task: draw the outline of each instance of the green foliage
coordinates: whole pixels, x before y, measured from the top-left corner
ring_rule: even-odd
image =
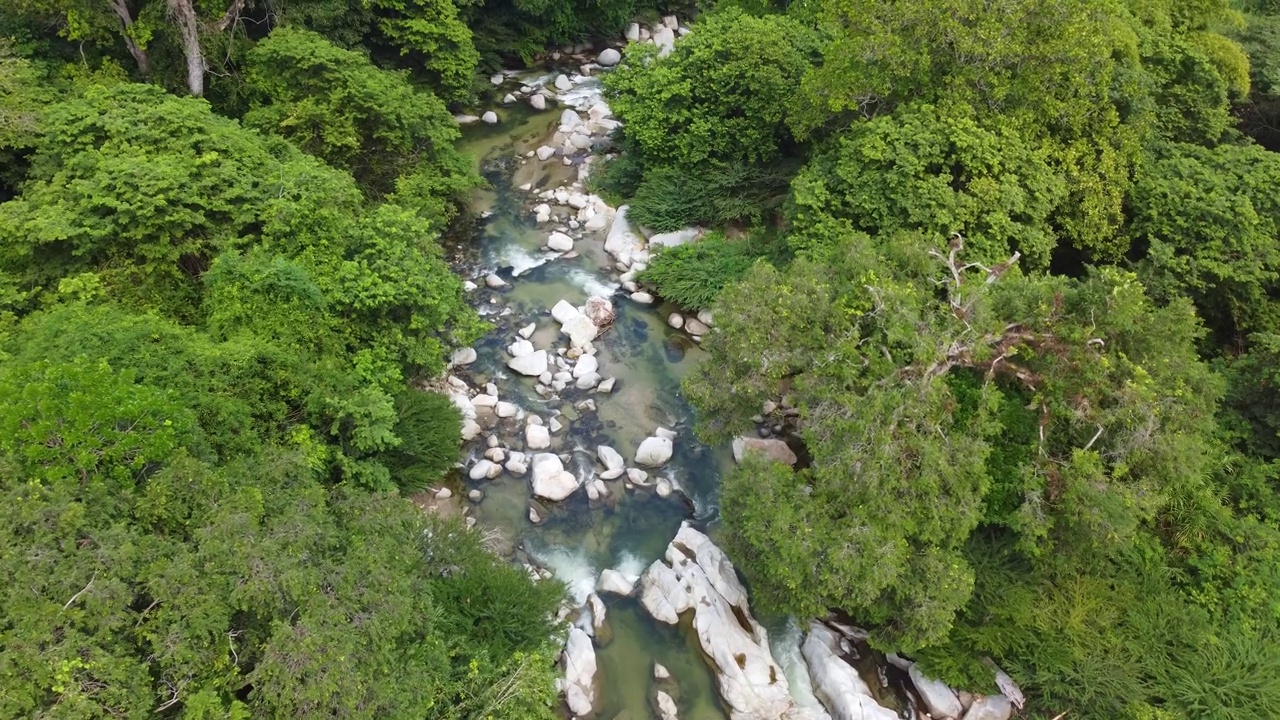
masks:
[[[690,310],[709,308],[723,288],[740,279],[761,258],[773,259],[777,254],[776,242],[757,236],[733,240],[727,239],[723,233],[711,232],[694,242],[658,251],[638,278],[641,282],[654,288],[660,296]]]
[[[1005,538],[1030,562],[1050,568],[1087,567],[1122,554],[1174,497],[1194,496],[1207,474],[1218,384],[1196,357],[1197,324],[1186,302],[1155,308],[1134,276],[1108,271],[1079,282],[1005,274],[1002,278],[925,251],[931,243],[903,233],[882,242],[856,235],[819,257],[801,256],[783,272],[761,264],[723,292],[715,307],[718,330],[704,342],[712,357],[685,385],[690,397],[703,413],[702,432],[715,439],[741,432],[764,401],[786,396],[800,411],[797,430],[813,461],[801,471],[747,464],[725,480],[723,500],[731,542],[760,596],[787,611],[810,615],[837,606],[878,627],[876,641],[890,647],[917,648],[944,641],[956,613],[968,604],[975,576],[965,547],[980,524],[1004,528]],[[1024,390],[1031,395],[1032,414],[1001,411]]]
[[[41,126],[41,116],[44,108],[55,96],[35,64],[25,59],[13,55],[8,42],[0,37],[0,169],[0,198],[6,197],[22,178],[25,157],[36,144]]]
[[[399,445],[381,455],[379,459],[390,469],[393,479],[402,491],[408,493],[421,491],[438,482],[455,462],[462,419],[459,411],[449,398],[438,393],[412,390],[406,390],[395,397],[397,422],[394,432],[400,439]]]
[[[652,163],[671,165],[687,171],[706,161],[767,164],[787,152],[790,140],[787,123],[789,101],[796,84],[809,65],[807,50],[814,43],[806,29],[782,16],[753,17],[735,9],[701,17],[697,31],[680,41],[669,58],[657,60],[648,45],[629,50],[623,66],[606,78],[607,97],[615,114],[622,120],[630,149]]]
[[[1161,136],[1174,141],[1210,145],[1219,141],[1232,123],[1228,100],[1229,86],[1210,57],[1200,46],[1182,38],[1155,37],[1143,46],[1143,64],[1154,85],[1153,102]]]
[[[1273,189],[1280,180],[1280,158],[1250,143],[1206,148],[1177,144],[1160,149],[1139,174],[1131,197],[1132,211],[1128,231],[1137,247],[1144,249],[1138,269],[1155,296],[1164,299],[1184,295],[1193,299],[1201,313],[1223,341],[1235,340],[1250,332],[1275,329],[1277,320],[1273,303],[1280,271],[1280,208]]]
[[[709,162],[686,168],[663,165],[650,168],[636,187],[630,205],[632,215],[637,223],[659,232],[675,231],[693,225],[720,227],[736,222],[762,223],[781,206],[787,195],[788,184],[795,172],[796,164],[791,162],[778,162],[766,166],[737,163]]]
[[[944,98],[1007,116],[1025,116],[1067,128],[1086,127],[1095,108],[1108,102],[1106,95],[1115,78],[1117,59],[1135,55],[1133,34],[1125,26],[1115,4],[1093,0],[1046,2],[1042,0],[930,0],[926,1],[832,0],[825,2],[795,5],[791,14],[822,27],[829,37],[822,49],[822,62],[806,76],[792,124],[799,134],[825,126],[832,117],[842,118],[835,127],[844,126],[852,116],[873,116],[909,100],[940,103]]]
[[[442,102],[429,92],[416,91],[401,74],[378,69],[359,53],[336,47],[315,33],[287,28],[276,29],[248,53],[246,79],[257,98],[243,120],[247,126],[285,137],[302,150],[351,173],[366,192],[376,197],[391,193],[400,177],[413,173],[435,179],[437,187],[424,187],[422,202],[449,206],[477,181],[452,146],[459,136],[456,124]],[[431,218],[442,226],[453,214],[445,212]]]
[[[382,36],[381,41],[394,49],[431,83],[434,90],[445,100],[451,102],[464,102],[472,96],[472,81],[480,57],[473,43],[471,31],[459,15],[459,10],[452,0],[368,0],[367,5],[374,11],[374,24]]]
[[[790,216],[796,231],[792,240],[797,248],[822,248],[847,236],[849,230],[885,234],[901,229],[921,230],[939,242],[955,231],[965,234],[974,259],[992,262],[1006,260],[1013,251],[1021,252],[1030,268],[1046,268],[1057,238],[1048,218],[1066,198],[1066,180],[1050,166],[1047,150],[1027,141],[1009,123],[996,119],[983,125],[971,108],[915,105],[852,127],[840,140],[837,151],[816,158],[795,181]]]

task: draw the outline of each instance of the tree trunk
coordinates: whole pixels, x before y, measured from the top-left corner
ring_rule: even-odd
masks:
[[[130,12],[124,0],[108,0],[112,9],[120,19],[123,30],[122,34],[128,51],[135,61],[141,74],[145,77],[150,74],[149,58],[145,50],[140,47],[132,36],[133,22]]]
[[[200,41],[198,18],[190,0],[167,0],[168,11],[178,25],[180,30],[187,63],[187,83],[190,94],[198,97],[203,95],[206,66]]]

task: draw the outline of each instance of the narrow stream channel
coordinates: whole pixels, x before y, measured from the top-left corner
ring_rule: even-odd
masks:
[[[603,569],[614,568],[633,578],[661,556],[685,519],[715,537],[718,511],[717,494],[720,478],[733,462],[730,447],[706,447],[693,435],[694,413],[680,392],[680,380],[704,358],[704,353],[684,332],[669,327],[665,318],[678,308],[662,304],[640,305],[619,290],[612,259],[603,250],[603,233],[589,234],[574,245],[578,257],[564,258],[543,248],[552,226],[538,226],[528,208],[534,193],[567,185],[577,178],[577,169],[557,156],[545,161],[524,157],[555,133],[560,107],[537,113],[521,102],[498,109],[500,124],[469,127],[459,147],[476,158],[489,187],[475,193],[472,210],[478,218],[475,236],[463,251],[465,268],[479,287],[471,293],[473,304],[496,328],[476,344],[477,360],[459,372],[474,388],[494,383],[501,399],[545,419],[554,418],[565,427],[552,435],[551,452],[573,454],[565,468],[587,483],[597,474],[596,447],[608,444],[629,461],[642,441],[661,426],[677,432],[672,459],[649,476],[669,479],[676,491],[662,499],[650,488],[625,489],[623,479],[609,482],[610,496],[593,502],[582,489],[560,503],[537,503],[542,523],[531,523],[529,479],[505,473],[493,480],[461,478],[466,490],[484,491],[474,513],[481,527],[498,529],[518,551],[565,582],[574,603],[583,604]],[[687,616],[677,628],[654,621],[635,599],[604,594],[609,628],[596,637],[598,692],[594,716],[606,720],[659,718],[653,699],[655,661],[666,667],[676,682],[680,715],[684,720],[721,720],[727,716]],[[560,299],[580,307],[590,295],[610,297],[618,317],[594,342],[601,376],[617,378],[611,394],[568,388],[546,399],[535,392],[536,379],[508,370],[506,347],[519,337],[516,331],[532,322],[538,326],[529,339],[537,349],[551,349],[567,345],[549,311]],[[799,652],[800,633],[794,621],[760,618],[770,629],[775,658],[784,667],[798,705],[817,708]],[[523,423],[511,417],[491,429],[503,448],[521,448]],[[483,434],[465,449],[468,467],[485,453]],[[484,276],[494,271],[510,285],[496,290],[485,286]],[[594,80],[576,89],[591,102],[600,92]],[[548,78],[530,73],[517,80],[531,84]],[[577,409],[585,400],[595,401],[595,411]]]

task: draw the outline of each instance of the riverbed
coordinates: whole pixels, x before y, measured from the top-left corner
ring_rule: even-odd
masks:
[[[572,455],[564,467],[586,484],[597,478],[596,448],[609,445],[630,461],[640,443],[661,427],[676,432],[672,459],[651,475],[668,480],[675,491],[666,497],[619,480],[610,481],[609,496],[591,501],[581,489],[560,503],[532,502],[538,522],[531,521],[529,479],[504,473],[493,479],[469,480],[463,472],[463,494],[478,489],[485,495],[473,510],[480,527],[499,531],[521,557],[549,570],[566,585],[572,604],[581,605],[594,590],[601,571],[610,567],[634,578],[662,555],[684,520],[715,537],[718,524],[717,488],[734,461],[729,447],[709,447],[694,437],[694,412],[681,393],[680,382],[705,356],[691,336],[668,325],[667,316],[679,309],[660,302],[649,305],[634,302],[623,292],[600,233],[579,238],[568,257],[544,248],[554,223],[538,225],[529,209],[534,194],[573,183],[584,157],[539,159],[528,156],[556,132],[561,109],[553,105],[541,113],[521,102],[498,108],[499,124],[468,127],[459,148],[475,157],[488,186],[475,192],[471,207],[476,219],[473,236],[461,251],[460,269],[477,284],[470,301],[495,329],[475,344],[476,360],[457,370],[474,388],[492,384],[502,399],[563,427],[552,435],[551,452]],[[604,594],[609,629],[596,637],[598,691],[594,717],[636,720],[659,717],[654,702],[654,663],[661,663],[675,679],[681,719],[718,720],[728,717],[687,616],[678,627],[656,622],[634,598]],[[536,379],[509,371],[507,348],[529,322],[537,325],[529,339],[536,349],[567,345],[549,311],[561,299],[578,308],[591,296],[609,297],[617,314],[611,326],[592,342],[602,376],[617,379],[609,394],[569,387],[555,394],[535,392]],[[774,656],[784,669],[797,705],[817,708],[799,652],[800,626],[786,618],[762,619],[770,629]],[[468,468],[484,454],[486,434],[500,435],[501,447],[520,447],[519,424],[508,422],[470,442],[465,451]],[[587,105],[599,96],[599,81],[592,78],[574,89]],[[549,82],[549,73],[530,73],[510,81],[528,86]],[[492,289],[484,281],[492,273],[508,283]]]

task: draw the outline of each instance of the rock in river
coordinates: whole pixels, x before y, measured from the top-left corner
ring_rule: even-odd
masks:
[[[671,457],[673,453],[673,443],[669,438],[653,436],[645,439],[636,451],[635,460],[636,464],[649,467],[657,467],[666,463]]]
[[[625,596],[630,596],[634,591],[634,581],[629,579],[619,571],[610,568],[602,571],[596,588],[599,592],[615,594]]]
[[[507,364],[509,368],[523,375],[527,376],[536,377],[547,371],[548,365],[547,353],[544,349],[533,353],[510,359]]]
[[[666,550],[666,562],[656,561],[641,579],[642,603],[659,621],[674,623],[681,612],[694,612],[692,625],[712,670],[717,673],[717,685],[728,709],[730,720],[775,720],[800,717],[802,713],[792,702],[785,673],[772,657],[766,631],[753,618],[747,603],[747,595],[728,559],[706,536],[685,523]]]
[[[564,470],[562,462],[557,455],[550,453],[538,453],[533,456],[532,465],[532,485],[535,496],[548,500],[555,501],[563,500],[575,492],[579,487],[577,479],[574,474]]]
[[[611,48],[607,48],[598,55],[596,61],[600,65],[606,67],[610,67],[618,64],[621,60],[621,56],[618,50]]]
[[[570,711],[579,716],[587,716],[591,714],[595,703],[595,678],[597,667],[595,652],[590,637],[580,628],[575,627],[570,629],[568,638],[563,654],[565,669],[564,691]]]
[[[896,720],[898,714],[881,706],[871,697],[869,689],[853,667],[840,657],[839,639],[835,632],[822,623],[814,621],[810,623],[810,630],[802,646],[802,653],[808,666],[815,694],[827,708],[834,720]]]
[[[550,434],[547,427],[540,425],[528,424],[525,429],[526,448],[533,450],[547,449],[550,445]]]

